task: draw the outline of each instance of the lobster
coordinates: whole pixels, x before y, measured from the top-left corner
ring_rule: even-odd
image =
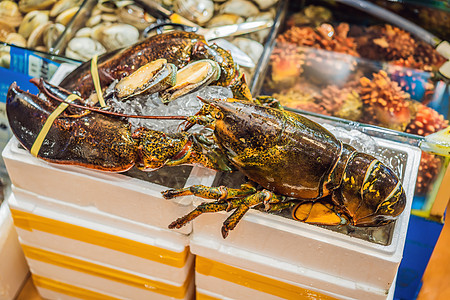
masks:
[[[188,132],[181,132],[170,134],[144,128],[131,132],[129,124],[123,118],[110,115],[107,111],[87,109],[81,105],[71,106],[55,120],[37,156],[52,163],[74,164],[105,171],[122,172],[135,165],[142,170],[154,170],[165,165],[198,164],[217,170],[228,171],[239,170],[250,180],[239,188],[213,187],[198,185],[180,189],[170,189],[163,192],[165,199],[187,195],[193,195],[217,201],[203,203],[188,214],[170,224],[168,228],[179,228],[203,213],[235,210],[223,224],[222,233],[224,239],[250,208],[262,208],[271,212],[291,208],[294,219],[309,223],[335,225],[347,223],[357,226],[377,226],[389,223],[396,219],[405,207],[406,197],[401,184],[395,173],[373,156],[356,151],[353,147],[341,142],[322,126],[300,115],[277,107],[276,102],[269,98],[257,98],[252,102],[234,99],[201,99],[205,106],[195,115],[184,118],[189,124],[198,124],[212,129],[214,145],[210,145],[197,136]],[[19,89],[16,84],[12,84],[7,94],[7,112],[12,131],[26,149],[31,149],[44,122],[60,103],[55,98],[70,94],[66,91],[42,81],[37,85],[42,89],[45,85],[52,97],[36,96]]]
[[[11,130],[23,146],[39,158],[54,163],[79,165],[103,171],[124,172],[134,166],[145,171],[151,171],[162,167],[186,164],[199,164],[211,169],[229,172],[237,170],[243,173],[249,180],[239,188],[196,186],[166,190],[161,194],[168,199],[189,194],[216,201],[203,203],[188,214],[171,223],[168,228],[179,228],[205,212],[234,211],[225,221],[222,228],[222,237],[226,237],[251,207],[272,212],[290,208],[294,219],[308,223],[334,225],[349,224],[356,226],[377,226],[393,222],[405,208],[406,196],[400,181],[393,171],[371,155],[359,152],[349,145],[341,142],[322,126],[300,115],[283,109],[276,100],[270,97],[252,98],[245,83],[227,52],[216,47],[208,46],[202,37],[191,33],[174,32],[169,34],[155,36],[132,47],[98,58],[98,77],[101,86],[111,85],[113,91],[107,98],[123,94],[123,101],[131,101],[139,95],[151,91],[165,93],[164,89],[172,89],[165,80],[155,80],[164,69],[166,80],[172,67],[162,68],[170,63],[185,68],[193,57],[210,60],[201,66],[212,66],[215,75],[207,83],[231,87],[235,99],[200,99],[204,104],[196,115],[185,117],[168,117],[148,116],[155,119],[162,118],[180,119],[187,123],[186,130],[173,133],[167,133],[142,127],[132,131],[127,118],[134,117],[110,111],[107,106],[90,105],[88,100],[98,97],[104,90],[94,89],[92,63],[82,65],[67,77],[59,87],[37,79],[32,80],[42,93],[38,96],[22,90],[13,82],[7,93],[6,110]],[[187,129],[196,124],[208,128],[208,133],[191,133]],[[141,74],[148,75],[150,84],[140,82]],[[185,87],[184,82],[175,92]],[[54,118],[55,110],[60,114]],[[48,128],[43,136],[43,128]]]

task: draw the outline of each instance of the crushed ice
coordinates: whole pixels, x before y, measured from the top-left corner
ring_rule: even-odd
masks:
[[[329,124],[320,124],[335,135],[341,141],[352,146],[359,151],[365,153],[372,155],[389,167],[401,178],[403,177],[405,163],[407,160],[407,154],[403,152],[395,151],[391,149],[385,149],[380,147],[374,138],[355,129],[350,130],[340,127],[336,127]]]
[[[176,116],[191,116],[199,111],[203,103],[197,98],[198,96],[207,99],[213,98],[220,99],[232,98],[232,93],[229,88],[218,86],[208,86],[201,89],[178,98],[172,101],[167,104],[163,104],[157,93],[149,95],[139,95],[127,101],[122,102],[113,97],[109,101],[109,105],[117,112],[132,115]],[[177,132],[180,124],[184,121],[176,120],[160,120],[142,119],[128,118],[133,130],[143,126],[155,130],[167,132]]]

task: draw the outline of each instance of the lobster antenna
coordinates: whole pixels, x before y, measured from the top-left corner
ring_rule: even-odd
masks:
[[[170,120],[168,119],[177,120],[187,120],[188,116],[160,116],[132,115],[114,112],[87,106],[77,104],[60,99],[48,91],[47,87],[43,83],[41,78],[38,83],[34,77],[31,81],[32,83],[37,85],[42,88],[45,94],[54,100],[63,103],[65,103],[71,106],[92,111],[95,112],[108,115],[130,118],[151,119]],[[61,87],[57,87],[63,91],[69,94],[71,93]]]

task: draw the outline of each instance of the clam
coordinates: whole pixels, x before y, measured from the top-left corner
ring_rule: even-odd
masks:
[[[84,27],[80,29],[76,32],[75,36],[78,37],[91,37],[92,35],[92,28],[88,27]]]
[[[11,26],[11,27],[15,27],[19,26],[22,21],[23,18],[21,13],[19,10],[19,6],[14,2],[9,0],[5,0],[0,2],[0,20],[5,23]]]
[[[212,27],[228,25],[239,24],[244,22],[245,20],[244,18],[236,14],[222,14],[215,16],[209,21],[207,25],[208,27]]]
[[[103,12],[108,13],[112,13],[114,12],[116,8],[115,1],[109,0],[99,0],[97,6],[95,6]]]
[[[117,15],[115,14],[105,13],[101,15],[101,19],[102,23],[113,23],[118,21],[119,19]]]
[[[15,29],[9,25],[5,23],[1,22],[0,23],[0,42],[4,42],[6,38],[10,33],[14,33],[15,31]]]
[[[72,7],[64,11],[58,15],[55,21],[65,26],[66,26],[75,15],[78,12],[79,8],[78,6],[74,6],[76,7]]]
[[[26,39],[21,35],[17,33],[11,33],[6,37],[5,42],[9,44],[18,46],[22,47],[26,47],[27,43]]]
[[[124,47],[129,46],[135,43],[139,40],[139,31],[133,26],[128,24],[118,23],[113,24],[102,24],[98,25],[93,29],[92,34],[92,38],[98,40],[108,51]]]
[[[65,53],[66,56],[77,60],[85,61],[91,59],[95,55],[100,55],[106,52],[106,50],[102,44],[90,38],[86,37],[74,37],[68,44]]]
[[[258,62],[263,52],[264,48],[264,46],[260,43],[254,40],[248,38],[240,37],[236,37],[232,42],[232,43],[246,53],[252,60],[255,64],[255,66]]]
[[[26,14],[22,22],[19,27],[18,32],[18,33],[22,35],[23,37],[28,38],[34,29],[40,25],[46,23],[50,20],[49,19],[48,11],[41,11],[35,10],[37,11],[32,11]]]
[[[221,13],[225,13],[236,14],[245,18],[246,18],[257,15],[259,11],[258,7],[250,1],[244,0],[230,0],[221,5],[220,11]]]
[[[102,20],[102,15],[100,14],[94,14],[87,20],[85,25],[88,27],[93,27],[99,24]]]
[[[267,29],[257,31],[257,32],[250,33],[249,37],[261,43],[265,41],[269,34],[271,29],[267,27]],[[274,18],[271,12],[263,12],[253,17],[248,18],[247,21],[260,21],[269,20],[274,21]]]
[[[52,6],[58,0],[20,0],[18,5],[21,12],[27,13],[31,11],[37,10],[41,10],[46,9]]]
[[[162,92],[160,96],[163,103],[167,103],[181,96],[199,89],[210,84],[211,83],[218,80],[220,76],[220,67],[217,62],[207,59],[194,61],[178,71],[176,77],[176,82],[174,86]]]
[[[181,15],[191,21],[201,26],[205,24],[213,17],[214,13],[214,5],[213,1],[209,0],[176,0],[174,3],[174,10]]]
[[[28,38],[27,43],[27,47],[30,48],[35,48],[39,46],[43,45],[43,37],[45,30],[53,23],[50,21],[46,22],[48,23],[41,24],[33,30]]]
[[[117,9],[117,13],[118,19],[122,22],[133,26],[140,30],[143,30],[150,25],[156,21],[156,19],[144,11],[141,7],[134,5],[128,5]]]
[[[279,1],[277,0],[253,0],[258,6],[260,10],[265,10],[271,7]]]
[[[60,0],[54,4],[50,12],[50,17],[55,17],[57,16],[68,9],[69,9],[76,6],[80,6],[82,2],[82,0]]]
[[[168,63],[166,59],[159,59],[144,65],[128,76],[120,80],[116,86],[117,97],[122,100],[125,100],[136,95],[144,93],[152,94],[153,93],[159,92],[175,85],[176,81],[176,66]]]
[[[11,59],[9,51],[0,51],[0,67],[9,68],[10,66],[10,59]]]
[[[44,46],[48,49],[51,49],[57,40],[65,30],[65,26],[59,23],[53,23],[46,28],[44,29],[43,38],[43,42]]]

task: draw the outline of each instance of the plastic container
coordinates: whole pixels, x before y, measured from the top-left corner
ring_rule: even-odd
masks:
[[[47,290],[64,294],[71,296],[84,290],[89,294],[95,293],[116,298],[141,299],[191,299],[193,294],[193,267],[194,257],[189,251],[187,236],[176,232],[142,224],[85,208],[41,196],[13,187],[13,192],[8,200],[21,245],[30,268],[34,282],[43,297],[48,297]]]

